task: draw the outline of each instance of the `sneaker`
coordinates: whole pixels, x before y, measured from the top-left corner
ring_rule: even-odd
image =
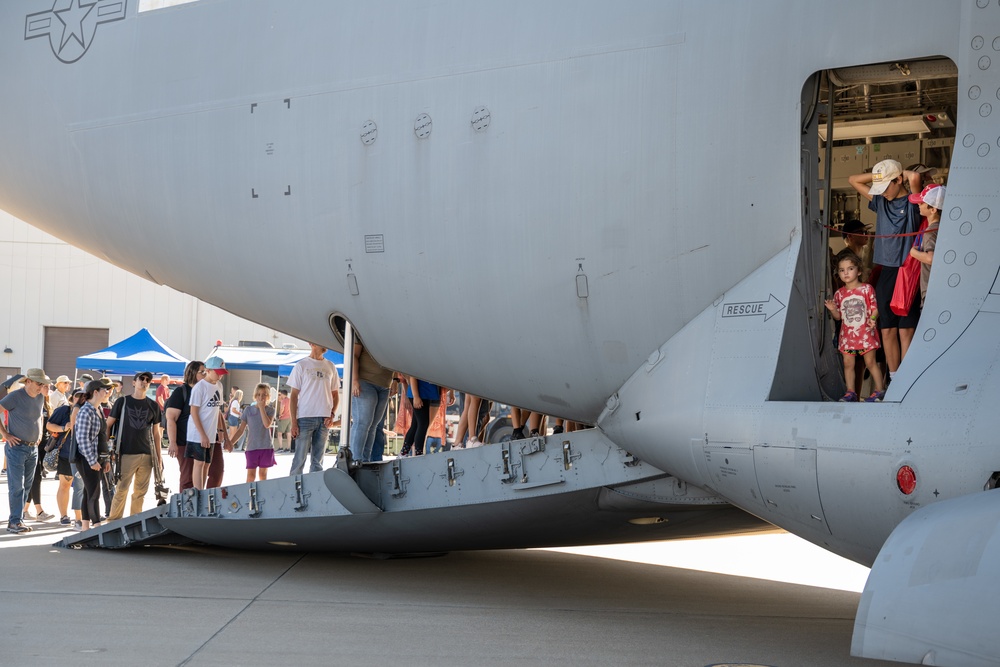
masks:
[[[78,520],[74,520],[71,529],[75,531],[81,531],[82,529],[82,521]]]
[[[525,439],[524,428],[523,426],[513,430],[511,436],[511,440],[521,440]]]
[[[51,520],[55,518],[55,516],[44,511],[38,513],[35,520],[42,522]]]
[[[883,391],[874,391],[869,397],[865,399],[865,402],[882,402],[885,392]]]
[[[67,516],[63,516],[60,520],[60,525],[67,526],[73,525],[73,521]]]
[[[839,399],[839,402],[858,402],[859,400],[858,394],[852,391],[848,391],[844,396]]]
[[[8,523],[7,529],[6,529],[8,533],[19,534],[27,533],[31,531],[31,529],[22,523]]]

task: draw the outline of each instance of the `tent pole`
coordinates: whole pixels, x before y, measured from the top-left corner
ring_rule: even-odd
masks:
[[[344,338],[344,362],[343,387],[340,392],[341,412],[341,430],[340,447],[350,447],[351,412],[354,365],[353,355],[354,341],[353,327],[349,321],[345,321]]]

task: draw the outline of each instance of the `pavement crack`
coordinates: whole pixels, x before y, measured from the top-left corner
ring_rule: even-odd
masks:
[[[185,667],[205,648],[217,637],[239,618],[252,605],[275,584],[283,578],[286,574],[303,560],[307,554],[303,553],[255,595],[235,614],[200,645],[184,660],[178,663],[178,667]]]

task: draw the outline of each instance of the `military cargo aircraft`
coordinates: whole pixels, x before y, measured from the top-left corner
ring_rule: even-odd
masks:
[[[666,0],[501,2],[202,0],[177,4],[111,0],[21,0],[0,4],[0,208],[119,266],[295,336],[341,349],[358,335],[381,365],[467,392],[588,424],[595,428],[401,460],[346,465],[295,477],[176,495],[164,506],[75,539],[77,544],[113,547],[192,540],[240,548],[330,549],[388,554],[691,537],[777,526],[873,568],[857,617],[853,654],[925,664],[982,665],[1000,662],[1000,530],[1000,409],[1000,121],[1000,7],[996,0],[859,2]],[[934,162],[948,189],[926,301],[911,343],[881,402],[840,403],[844,382],[829,316],[831,228],[868,210],[844,185],[845,168],[862,173],[887,156],[905,163]],[[277,250],[285,257],[285,282],[256,282],[262,255]]]

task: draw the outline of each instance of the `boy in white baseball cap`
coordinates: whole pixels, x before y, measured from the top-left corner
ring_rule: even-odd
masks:
[[[928,219],[928,226],[923,232],[915,238],[914,243],[908,254],[921,262],[920,286],[921,298],[920,302],[922,307],[926,295],[939,225],[946,191],[946,187],[934,184],[930,184],[920,194],[911,194],[908,198],[910,202],[918,204],[920,213]]]
[[[849,182],[861,196],[868,200],[868,206],[876,215],[876,223],[873,261],[882,267],[875,287],[880,332],[889,373],[887,383],[897,369],[909,346],[919,318],[919,302],[915,299],[910,311],[906,316],[899,316],[892,312],[890,305],[895,287],[897,274],[912,244],[912,237],[903,235],[916,232],[921,221],[918,205],[908,202],[906,184],[912,193],[920,190],[921,176],[917,171],[903,170],[899,161],[888,159],[876,164],[870,172],[849,176]]]

